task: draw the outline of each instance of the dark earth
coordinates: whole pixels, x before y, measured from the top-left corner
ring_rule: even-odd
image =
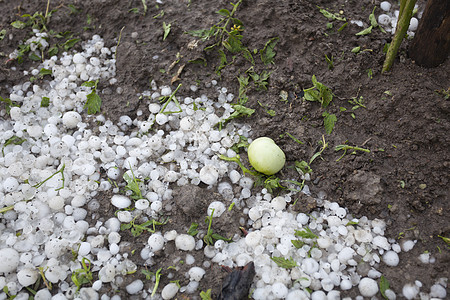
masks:
[[[245,105],[256,110],[252,116],[240,118],[238,122],[251,124],[254,137],[269,136],[286,152],[287,166],[277,175],[282,179],[300,179],[293,167],[295,161],[308,160],[321,148],[322,135],[328,145],[320,157],[312,163],[312,181],[309,185],[313,195],[324,190],[328,199],[346,207],[356,217],[380,218],[387,222],[386,236],[395,239],[413,239],[418,241],[413,251],[400,253],[400,264],[396,268],[380,264],[377,268],[387,279],[400,299],[403,285],[420,279],[425,293],[441,277],[449,277],[450,246],[440,237],[450,237],[449,209],[450,131],[450,101],[448,97],[450,85],[450,59],[437,67],[428,69],[416,65],[408,56],[409,40],[404,40],[390,73],[380,74],[384,58],[383,48],[393,37],[375,27],[370,34],[362,36],[354,35],[370,24],[369,15],[376,5],[375,16],[380,15],[379,1],[359,0],[308,1],[302,0],[244,0],[234,16],[242,21],[242,44],[251,51],[262,49],[268,40],[278,36],[273,64],[264,65],[258,55],[254,55],[256,74],[266,69],[270,74],[267,90],[258,91],[251,85],[247,92],[249,100]],[[233,9],[228,1],[188,0],[165,1],[161,4],[148,0],[145,14],[142,0],[86,0],[51,1],[49,10],[56,9],[46,27],[57,32],[69,32],[85,41],[95,33],[103,37],[108,48],[117,45],[117,84],[113,87],[101,82],[102,113],[116,122],[122,114],[135,118],[138,108],[143,110],[142,120],[148,117],[148,100],[140,100],[135,94],[150,89],[150,81],[155,80],[158,85],[170,85],[180,66],[185,65],[172,87],[172,91],[182,82],[178,95],[190,95],[189,85],[200,84],[197,93],[210,93],[209,97],[217,97],[203,83],[214,79],[237,96],[239,87],[237,77],[253,65],[241,55],[236,55],[234,62],[223,69],[219,77],[215,71],[221,61],[216,50],[202,51],[205,47],[213,44],[215,40],[201,41],[185,32],[192,30],[205,29],[217,23],[222,17],[215,12],[222,8]],[[6,35],[0,43],[0,97],[9,97],[8,88],[25,80],[22,70],[28,70],[39,63],[26,59],[21,65],[6,56],[30,35],[30,29],[14,29],[10,24],[25,13],[46,12],[46,1],[18,1],[0,0],[0,29],[6,29]],[[193,221],[199,223],[202,231],[207,230],[204,221],[206,208],[212,200],[222,197],[213,191],[201,186],[175,190],[172,213],[167,224],[160,227],[163,232],[174,229],[185,233]],[[128,299],[136,299],[124,291],[125,285],[138,278],[144,280],[146,289],[154,287],[140,271],[145,268],[153,271],[173,265],[176,257],[184,258],[186,253],[178,253],[172,241],[154,260],[154,265],[144,266],[139,254],[149,235],[145,233],[136,238],[122,231],[122,252],[136,250],[131,258],[138,266],[138,272],[125,276],[123,285],[103,290],[110,295],[117,293]],[[310,88],[312,75],[332,90],[335,98],[326,109],[319,104],[302,99],[303,89]],[[235,208],[213,223],[214,231],[224,236],[243,235],[239,227],[239,219],[244,214]],[[223,278],[228,274],[214,263],[201,281],[198,291],[212,289],[213,298],[220,294]],[[351,24],[337,31],[346,22],[326,19],[317,6],[352,20],[364,21],[364,28]],[[109,204],[109,195],[102,195],[103,211],[94,214],[92,221],[109,219],[115,211]],[[335,151],[335,146],[343,144],[369,149],[371,153],[350,151],[339,161],[343,153]],[[331,134],[325,133],[323,111],[336,115],[337,121]],[[191,267],[177,263],[177,271],[171,270],[182,286],[189,283],[184,274]],[[309,211],[316,206],[306,197],[299,196],[295,209]],[[437,260],[434,264],[422,264],[417,257],[427,251]],[[362,97],[364,106],[352,111],[353,104],[348,102],[354,98]],[[195,251],[196,265],[201,266],[204,251]],[[170,32],[164,41],[163,23],[172,25]],[[207,66],[188,62],[202,57]],[[177,299],[196,299],[200,297],[179,294]],[[62,43],[64,39],[52,37],[49,44]],[[171,281],[162,274],[160,288]],[[352,290],[341,295],[355,296],[359,292]],[[117,85],[125,90],[120,96],[115,92]],[[287,92],[287,101],[281,101],[281,91]],[[297,143],[285,134],[290,134],[305,144]],[[359,54],[350,51],[357,46],[362,48]],[[226,51],[228,62],[232,62],[232,55]],[[325,56],[333,60],[332,68],[327,62]],[[275,110],[275,117],[267,113],[268,109]],[[424,8],[424,1],[418,1],[419,7]],[[274,193],[284,193],[283,188]],[[165,15],[156,17],[163,10]]]

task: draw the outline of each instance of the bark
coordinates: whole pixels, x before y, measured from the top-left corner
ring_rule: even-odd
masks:
[[[415,36],[409,48],[409,57],[414,60],[416,64],[425,67],[435,67],[444,62],[448,57],[450,53],[450,0],[428,0],[428,1],[421,19]]]

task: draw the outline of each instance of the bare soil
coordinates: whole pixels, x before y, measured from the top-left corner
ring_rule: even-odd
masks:
[[[384,219],[388,223],[386,236],[396,239],[413,239],[419,241],[411,252],[400,253],[400,266],[393,268],[382,264],[377,268],[389,281],[392,289],[401,297],[401,289],[405,283],[421,280],[427,292],[439,277],[449,277],[450,248],[439,236],[450,237],[449,209],[450,125],[450,101],[436,91],[450,88],[450,60],[435,68],[428,69],[417,66],[407,56],[409,41],[404,41],[391,72],[381,75],[381,69],[384,58],[383,47],[393,37],[375,28],[370,35],[355,36],[362,28],[350,23],[341,31],[337,31],[344,22],[327,20],[319,11],[318,5],[334,13],[342,11],[347,20],[361,20],[368,28],[370,12],[381,1],[357,0],[283,1],[260,0],[243,2],[235,15],[244,23],[243,44],[251,50],[262,49],[270,38],[279,37],[274,64],[264,65],[256,54],[254,70],[258,73],[264,70],[271,72],[267,91],[249,90],[247,107],[257,110],[252,116],[238,121],[250,124],[256,136],[268,136],[275,140],[286,153],[288,167],[298,160],[307,160],[318,151],[323,135],[328,145],[321,158],[314,161],[311,189],[313,195],[320,191],[326,192],[328,200],[338,202],[356,216]],[[81,39],[89,39],[94,33],[102,36],[109,47],[117,45],[117,83],[114,88],[100,81],[99,89],[109,89],[112,93],[102,95],[102,112],[109,118],[117,121],[122,114],[135,118],[137,109],[143,109],[142,119],[148,118],[147,101],[139,100],[136,94],[150,88],[150,81],[155,80],[158,85],[169,85],[179,66],[185,66],[173,88],[182,83],[179,94],[192,94],[188,86],[216,79],[237,96],[239,85],[236,77],[252,65],[242,57],[223,69],[220,77],[214,72],[220,61],[215,51],[202,51],[211,41],[199,41],[197,47],[187,46],[196,40],[185,31],[209,28],[221,18],[216,12],[223,7],[232,10],[229,1],[185,0],[164,1],[157,6],[154,1],[147,1],[148,10],[144,16],[142,1],[96,0],[83,0],[51,2],[50,9],[57,8],[47,27],[57,32],[69,31]],[[173,210],[169,222],[162,230],[186,231],[192,222],[197,222],[204,231],[206,206],[220,195],[202,187],[194,187],[187,191],[178,191],[174,188]],[[45,12],[45,3],[36,1],[1,1],[0,29],[7,29],[7,34],[0,44],[1,55],[8,55],[29,35],[29,29],[16,29],[9,25],[26,13]],[[25,80],[22,71],[38,64],[27,59],[21,65],[3,56],[0,65],[0,96],[8,97],[8,88]],[[311,75],[331,89],[335,96],[329,107],[323,110],[318,103],[302,100],[302,90],[311,87]],[[233,210],[214,225],[215,232],[226,236],[242,234],[238,228],[241,211]],[[214,295],[218,295],[225,272],[213,264],[200,284],[199,290],[212,289]],[[176,257],[185,258],[185,253],[181,253],[170,243],[148,268],[152,270],[173,265]],[[137,237],[123,237],[136,252],[131,258],[139,264],[139,251],[147,241],[148,234]],[[370,149],[370,153],[349,153],[338,161],[342,153],[334,150],[335,146],[345,143]],[[322,115],[325,110],[338,118],[332,134],[325,134]],[[183,285],[188,282],[184,275],[190,266],[180,265],[174,276]],[[124,286],[137,278],[146,279],[140,272],[124,277],[124,284],[116,289],[125,295]],[[422,264],[417,257],[428,250],[437,261],[433,264]],[[283,179],[299,178],[293,168],[285,168],[279,176]],[[349,100],[362,96],[365,107],[353,110]],[[105,220],[114,214],[111,206],[96,214],[98,219]],[[172,26],[169,35],[163,41],[163,22]],[[205,58],[206,66],[187,62],[200,57]],[[197,251],[195,264],[201,266],[203,251]],[[288,92],[288,102],[280,101],[280,91]],[[305,143],[299,144],[285,135],[286,131]],[[271,117],[258,102],[277,113]],[[331,70],[327,64],[325,55],[335,61]],[[363,50],[358,55],[350,51],[357,46]],[[79,9],[77,13],[70,13],[69,4]],[[121,95],[116,93],[116,86],[124,87]],[[161,287],[170,281],[163,275]],[[307,204],[305,197],[300,197],[299,204]],[[108,196],[104,194],[102,202],[109,202]],[[49,43],[61,42],[53,37]],[[333,23],[332,29],[327,29],[327,23]],[[179,58],[174,68],[168,67]],[[154,17],[164,10],[163,17]],[[153,286],[147,281],[146,289]],[[115,291],[104,290],[110,295]],[[423,8],[423,0],[418,3]]]

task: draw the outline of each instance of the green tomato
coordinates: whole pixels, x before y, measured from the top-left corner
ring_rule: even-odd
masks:
[[[250,163],[257,171],[267,175],[272,175],[276,173],[282,169],[285,163],[285,155],[283,151],[277,146],[273,140],[267,137],[260,137],[253,141],[250,145],[248,149],[248,156]]]

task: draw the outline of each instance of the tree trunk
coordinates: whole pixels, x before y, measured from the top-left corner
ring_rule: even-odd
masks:
[[[425,67],[435,67],[444,62],[450,54],[450,0],[428,0],[422,18],[419,23],[418,29],[414,38],[409,48],[409,56],[419,65]]]

